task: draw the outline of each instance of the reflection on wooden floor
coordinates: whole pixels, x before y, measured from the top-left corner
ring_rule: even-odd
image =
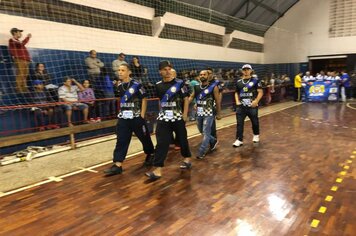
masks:
[[[232,146],[235,136],[235,126],[219,130],[218,135],[220,142],[219,149],[200,161],[194,159],[192,171],[179,171],[180,154],[172,150],[169,155],[163,178],[153,183],[147,183],[144,174],[146,169],[141,167],[143,156],[139,156],[124,163],[124,174],[106,178],[100,172],[108,166],[98,168],[99,173],[87,172],[66,178],[62,181],[40,186],[12,195],[0,198],[0,233],[6,235],[176,235],[356,235],[356,229],[356,177],[354,165],[356,153],[356,111],[339,104],[303,104],[303,105],[262,117],[260,121],[261,127],[261,143],[253,146],[250,121],[246,123],[244,146],[235,150]],[[201,138],[197,137],[190,140],[192,150],[195,154]],[[337,178],[341,179],[340,183],[336,182]],[[336,192],[330,189],[337,187]]]

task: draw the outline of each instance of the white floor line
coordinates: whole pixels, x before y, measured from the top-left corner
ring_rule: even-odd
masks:
[[[94,173],[98,173],[98,171],[87,168],[80,167],[79,169],[80,169],[90,172]]]
[[[90,171],[98,167],[100,167],[113,162],[111,161],[106,161],[108,162],[101,163],[90,167],[84,168],[79,168],[81,169],[73,172],[72,172],[56,177],[52,176],[50,177],[46,180],[33,184],[13,190],[4,193],[0,193],[0,198],[6,196],[23,191],[28,189],[48,183],[53,182],[59,182],[63,180],[63,178],[64,178],[78,174],[86,171]],[[259,115],[259,117],[265,116],[274,113],[290,108],[296,106],[303,104],[301,103],[297,103],[299,104],[295,104],[285,107],[284,107]],[[235,125],[236,125],[236,122],[234,122],[218,128],[217,129],[217,130],[221,130],[221,129]],[[127,156],[127,158],[135,156],[143,153],[143,151],[139,151],[131,154]],[[188,140],[189,139],[202,135],[199,133],[188,136]],[[234,114],[233,114],[229,116],[234,116]]]
[[[2,192],[2,196],[1,194],[0,197],[2,197],[16,193],[38,186],[48,183],[53,182],[53,180],[48,179],[34,184],[29,185],[13,190],[3,193]]]
[[[351,109],[356,110],[356,107],[351,106],[351,103],[347,103],[346,106],[347,107]],[[352,105],[356,105],[355,103],[352,103]]]

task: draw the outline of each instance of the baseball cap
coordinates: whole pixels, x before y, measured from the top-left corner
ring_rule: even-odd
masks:
[[[242,66],[242,69],[251,69],[252,71],[252,69],[251,65],[247,64],[246,64]]]
[[[41,80],[34,80],[33,83],[34,87],[36,85],[43,84],[43,81]]]
[[[12,34],[16,32],[22,32],[24,31],[17,28],[12,28],[10,31],[11,35]]]
[[[167,67],[167,66],[172,68],[172,65],[170,61],[166,60],[162,61],[159,63],[159,70],[163,69],[163,68]]]

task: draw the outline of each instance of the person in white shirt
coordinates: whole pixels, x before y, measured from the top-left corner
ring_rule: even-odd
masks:
[[[61,86],[58,90],[59,99],[61,102],[65,102],[68,104],[64,104],[63,107],[65,109],[68,123],[69,126],[72,126],[72,120],[71,122],[72,113],[72,109],[78,109],[82,111],[83,113],[84,119],[84,123],[90,123],[90,121],[88,121],[88,105],[83,103],[78,102],[78,91],[84,91],[85,89],[83,86],[74,79],[69,77],[65,77],[63,81],[63,86]],[[76,85],[72,85],[73,82]]]
[[[328,77],[323,70],[321,70],[319,75],[317,76],[316,77],[316,81],[323,81],[327,80],[327,76]]]
[[[315,80],[315,79],[310,73],[310,71],[307,71],[305,75],[303,76],[302,81],[305,83],[310,82],[314,82]]]

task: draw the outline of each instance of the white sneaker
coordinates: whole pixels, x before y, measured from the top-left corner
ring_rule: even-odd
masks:
[[[239,147],[243,145],[243,142],[237,139],[233,144],[233,147]]]
[[[259,141],[259,135],[254,135],[253,138],[253,140],[251,140],[255,143],[258,143]]]

